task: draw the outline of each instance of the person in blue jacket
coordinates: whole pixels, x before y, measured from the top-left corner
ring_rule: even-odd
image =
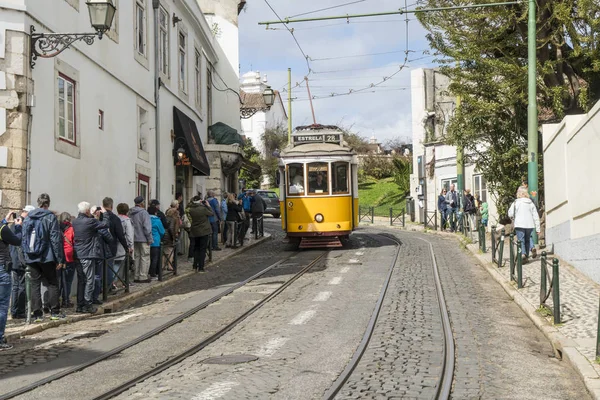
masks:
[[[150,206],[147,211],[150,215],[152,230],[152,235],[153,241],[150,247],[150,268],[149,272],[150,278],[154,280],[158,279],[159,267],[159,261],[161,257],[161,242],[165,232],[164,226],[158,214],[158,209],[154,206]]]

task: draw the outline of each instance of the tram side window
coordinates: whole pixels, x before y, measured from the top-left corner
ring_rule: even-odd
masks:
[[[328,175],[328,163],[312,163],[308,165],[309,192],[309,194],[329,194]]]
[[[333,193],[338,194],[349,193],[348,186],[348,163],[344,162],[337,162],[332,164],[333,178]]]
[[[291,195],[303,195],[305,191],[304,186],[304,165],[298,163],[294,164],[288,164],[288,183],[289,181],[288,194]]]

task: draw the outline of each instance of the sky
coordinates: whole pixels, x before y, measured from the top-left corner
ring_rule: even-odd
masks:
[[[280,91],[287,108],[287,68],[292,68],[292,86],[302,82],[307,75],[312,96],[323,98],[313,100],[317,123],[343,126],[367,138],[375,136],[381,144],[390,139],[399,138],[411,142],[410,70],[435,66],[426,37],[426,31],[412,14],[288,24],[302,49],[309,58],[308,65],[301,51],[284,25],[259,26],[258,22],[278,20],[268,3],[282,19],[302,14],[297,18],[318,17],[393,11],[405,6],[405,2],[396,0],[309,0],[298,1],[283,0],[250,0],[239,18],[240,52],[240,75],[253,70],[267,75],[270,86]],[[292,89],[293,127],[313,123],[306,84]],[[331,97],[331,93],[342,94],[363,89],[350,95]],[[392,75],[396,75],[374,88],[369,87]],[[415,0],[407,0],[408,9],[414,8]],[[409,20],[407,36],[407,16]]]

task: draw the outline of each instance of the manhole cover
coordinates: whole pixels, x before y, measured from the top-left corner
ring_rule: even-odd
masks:
[[[202,363],[207,364],[238,364],[245,363],[258,360],[258,357],[251,355],[247,355],[241,354],[239,355],[227,355],[218,357],[214,357],[203,360]]]

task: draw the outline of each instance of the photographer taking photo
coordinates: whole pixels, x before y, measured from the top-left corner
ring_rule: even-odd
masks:
[[[193,268],[198,272],[204,272],[205,259],[210,235],[214,232],[208,218],[215,215],[208,201],[202,200],[200,196],[195,196],[185,211],[186,214],[191,224],[190,231],[190,236],[194,241]]]

